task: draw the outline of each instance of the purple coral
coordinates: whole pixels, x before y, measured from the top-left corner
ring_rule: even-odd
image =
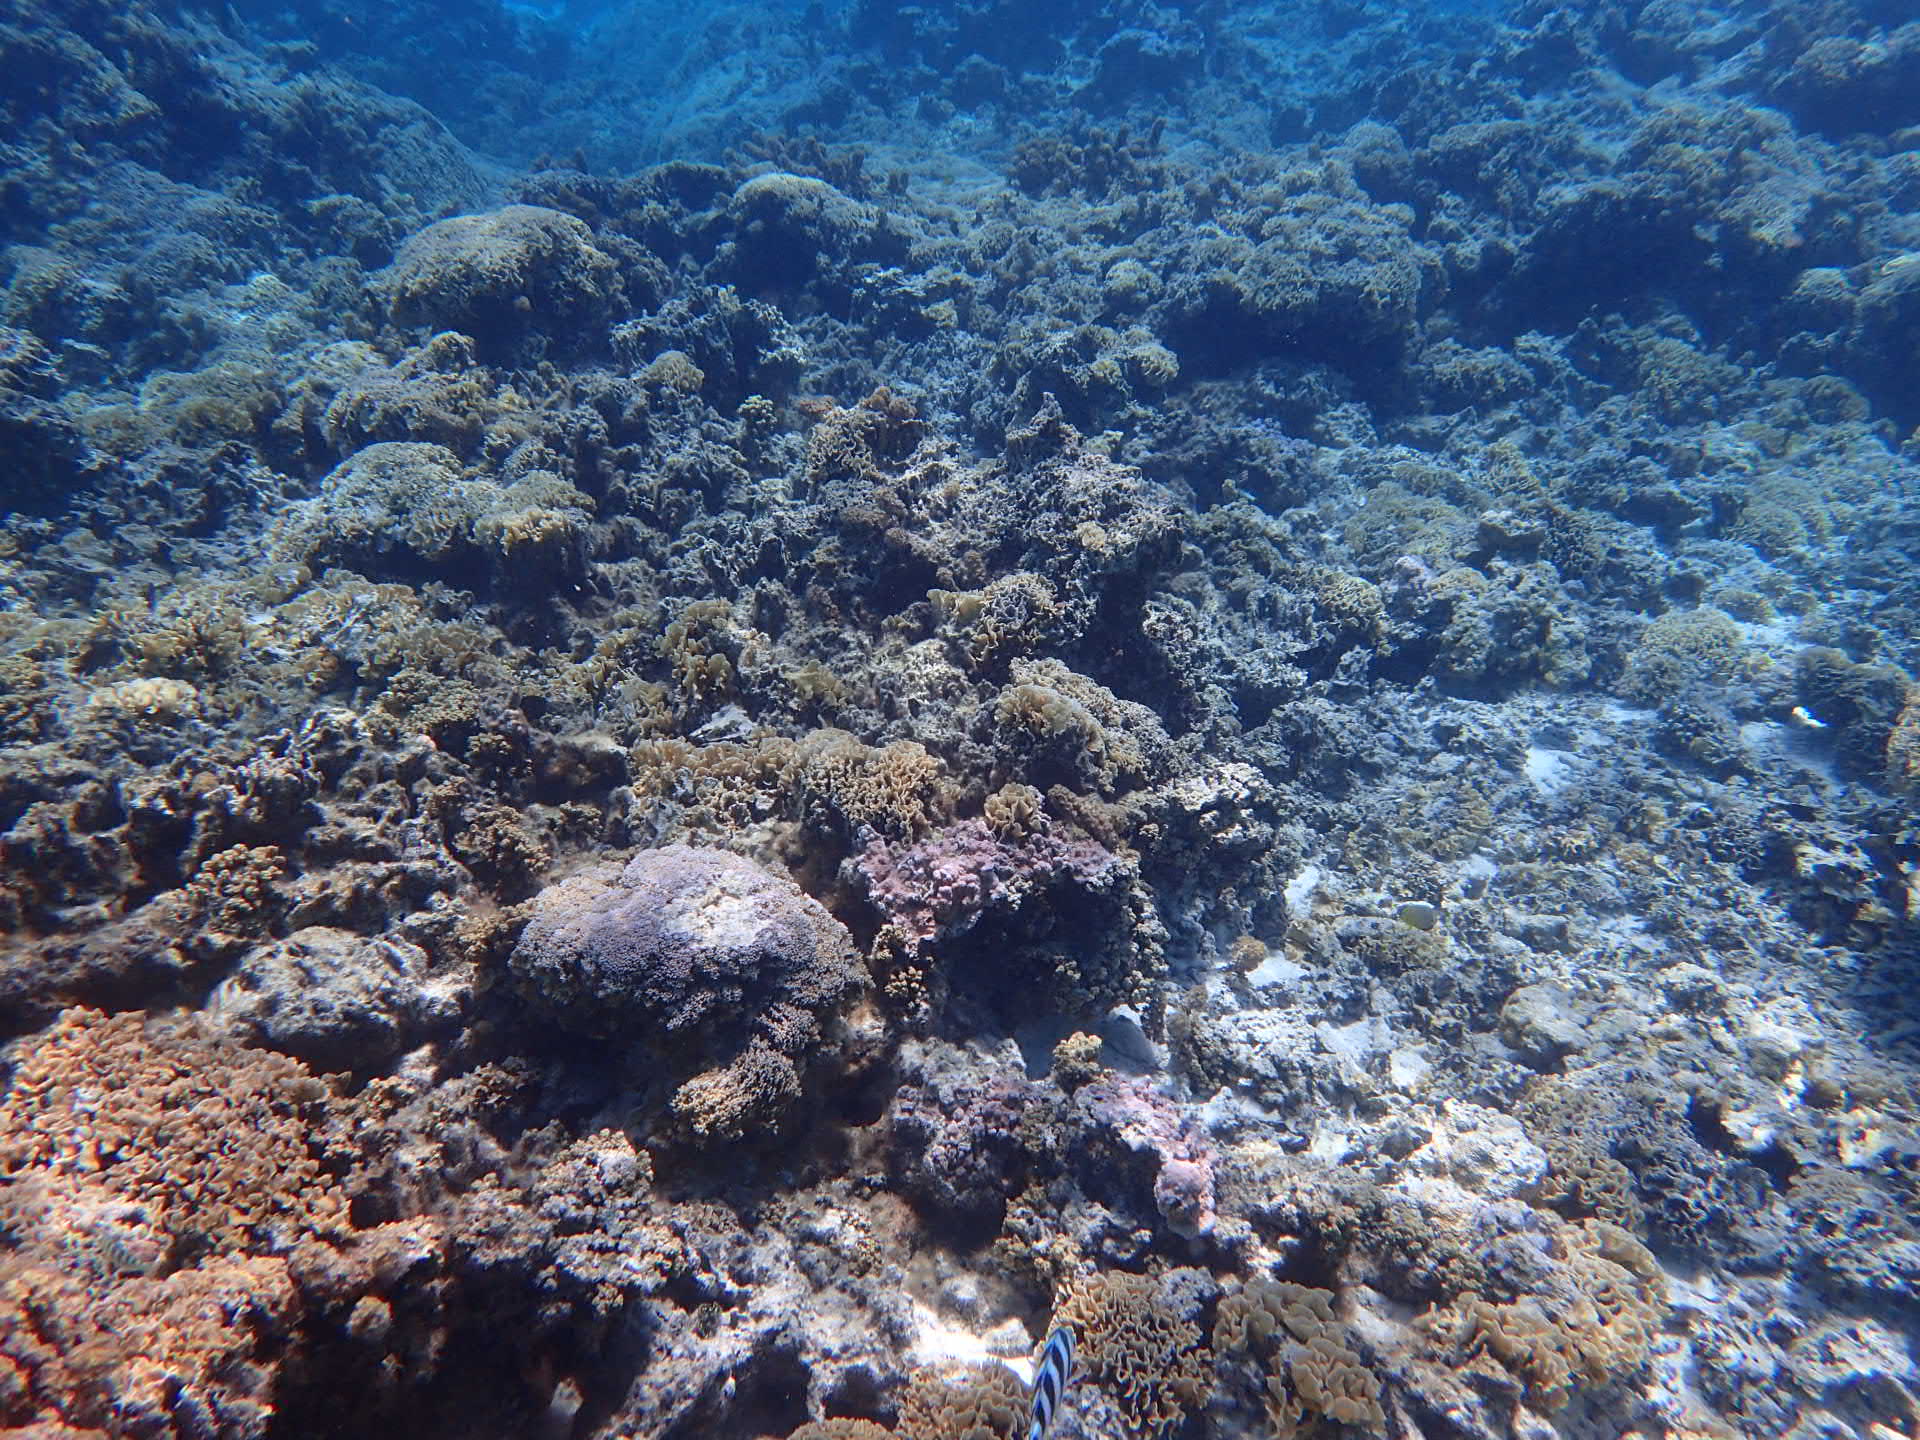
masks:
[[[534,914],[511,955],[510,967],[529,998],[565,1029],[623,1039],[659,1060],[680,1085],[672,1103],[679,1118],[700,1138],[733,1137],[777,1125],[801,1094],[800,1070],[836,1043],[830,1033],[867,978],[844,928],[792,882],[728,852],[677,845],[639,853],[623,868],[599,867],[546,888],[533,900]]]
[[[597,867],[545,888],[533,901],[534,915],[512,953],[511,967],[529,996],[569,1028],[591,1033],[645,1035],[651,1043],[710,1042],[717,1033],[792,1019],[795,1009],[815,1018],[835,1008],[864,978],[845,929],[791,881],[728,852],[677,845],[639,852],[624,868]]]
[[[1046,1099],[1041,1087],[1026,1081],[1001,1078],[981,1083],[963,1083],[944,1092],[932,1085],[901,1087],[890,1111],[890,1133],[895,1144],[894,1165],[903,1187],[938,1208],[960,1216],[997,1223],[1008,1200],[1024,1186],[1033,1158],[1028,1118]]]
[[[981,819],[955,823],[913,843],[875,841],[850,862],[870,901],[886,920],[923,942],[967,933],[990,909],[1017,910],[1031,895],[1064,884],[1099,894],[1127,883],[1127,871],[1114,853],[1089,839],[1065,839],[1043,830],[1013,841],[998,838]]]
[[[1209,1232],[1215,1220],[1214,1158],[1212,1149],[1182,1116],[1177,1106],[1140,1077],[1109,1075],[1083,1086],[1074,1096],[1074,1106],[1096,1138],[1108,1138],[1135,1155],[1146,1157],[1154,1167],[1152,1191],[1156,1208],[1172,1232],[1191,1238]]]

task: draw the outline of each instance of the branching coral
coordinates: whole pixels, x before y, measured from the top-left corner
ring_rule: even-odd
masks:
[[[0,1266],[0,1426],[26,1425],[12,1434],[206,1436],[216,1440],[257,1440],[273,1421],[278,1349],[301,1317],[301,1305],[285,1259],[229,1257],[158,1279],[135,1278],[110,1286],[90,1286],[49,1267],[12,1261]]]
[[[316,1147],[318,1105],[330,1092],[296,1060],[209,1042],[190,1032],[150,1034],[143,1015],[71,1010],[22,1049],[0,1117],[0,1172],[16,1180],[30,1178],[132,1203],[184,1253],[290,1245],[304,1235],[337,1233],[345,1224],[345,1202]]]

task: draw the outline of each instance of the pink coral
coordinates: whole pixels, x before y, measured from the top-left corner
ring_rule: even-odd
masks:
[[[1017,910],[1034,893],[1063,884],[1100,893],[1125,884],[1129,876],[1117,855],[1091,840],[1065,839],[1042,830],[1015,840],[998,838],[982,820],[972,819],[955,823],[911,844],[880,840],[867,846],[851,863],[872,904],[897,928],[923,942],[967,933],[989,909]]]
[[[1173,1102],[1156,1092],[1144,1078],[1111,1074],[1081,1087],[1074,1096],[1075,1107],[1097,1129],[1108,1133],[1129,1151],[1149,1158],[1154,1165],[1153,1196],[1156,1207],[1171,1230],[1188,1238],[1209,1232],[1215,1220],[1214,1157],[1210,1146],[1192,1129]]]

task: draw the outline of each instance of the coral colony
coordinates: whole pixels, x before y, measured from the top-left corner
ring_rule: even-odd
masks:
[[[1883,1440],[1920,1435],[1920,64],[1920,19],[1891,0],[1310,3],[500,0],[0,0],[0,1437],[48,1440]]]

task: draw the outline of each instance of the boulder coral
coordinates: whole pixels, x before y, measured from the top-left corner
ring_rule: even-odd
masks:
[[[532,900],[532,918],[511,953],[510,968],[529,1001],[567,1032],[625,1042],[664,1067],[675,1088],[672,1108],[701,1137],[739,1137],[755,1126],[778,1126],[801,1095],[801,1072],[833,1042],[837,1024],[868,980],[843,926],[791,881],[725,851],[674,845],[641,852],[623,867],[599,866],[551,885]]]
[[[373,277],[369,286],[398,322],[471,334],[485,358],[508,358],[538,334],[542,344],[587,335],[604,336],[615,306],[623,294],[616,262],[595,245],[591,230],[580,220],[542,206],[512,205],[487,213],[449,217],[425,228],[402,245],[392,264]]]

